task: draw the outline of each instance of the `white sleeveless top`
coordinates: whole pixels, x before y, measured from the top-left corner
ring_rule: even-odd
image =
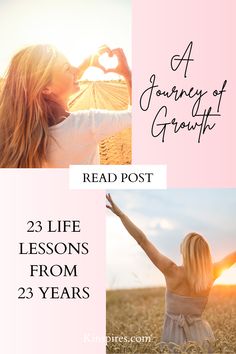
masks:
[[[58,124],[49,128],[52,137],[49,144],[47,154],[47,162],[41,167],[48,168],[68,168],[70,164],[100,164],[99,151],[99,142],[104,139],[117,133],[122,130],[131,126],[131,106],[129,106],[127,110],[114,110],[96,109],[82,110],[75,112],[71,112],[67,118]]]

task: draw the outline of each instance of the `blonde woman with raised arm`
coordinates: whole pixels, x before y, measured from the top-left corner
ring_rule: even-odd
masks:
[[[126,229],[137,242],[157,268],[164,274],[166,283],[165,313],[163,329],[161,341],[168,343],[172,342],[181,345],[189,341],[194,341],[208,349],[208,352],[212,352],[215,339],[213,332],[208,322],[202,319],[202,314],[208,301],[209,293],[216,278],[218,278],[223,270],[232,266],[236,261],[236,252],[231,253],[219,262],[212,264],[211,252],[208,244],[204,237],[195,232],[188,233],[181,243],[180,250],[183,261],[182,265],[178,265],[162,253],[150,242],[145,234],[121,211],[108,193],[107,197],[108,203],[107,207],[116,215],[118,216]]]
[[[99,47],[97,52],[84,60],[78,67],[73,67],[64,55],[51,45],[33,45],[20,50],[13,58],[0,87],[0,168],[33,168],[50,167],[67,168],[71,164],[100,164],[98,142],[124,129],[131,126],[131,73],[124,53],[121,48],[111,49],[105,45]],[[102,109],[92,109],[70,112],[68,106],[69,98],[80,90],[78,81],[82,76],[85,70],[91,66],[101,68],[105,73],[112,72],[122,75],[126,81],[128,88],[130,105],[127,110],[113,111]],[[99,62],[99,56],[106,52],[110,56],[116,55],[118,59],[118,64],[116,68],[106,70]]]

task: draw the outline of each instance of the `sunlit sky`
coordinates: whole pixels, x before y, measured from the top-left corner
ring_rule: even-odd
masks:
[[[43,43],[48,43],[54,45],[65,54],[72,64],[76,66],[80,64],[89,54],[96,52],[97,48],[106,43],[111,49],[119,47],[123,48],[127,58],[129,66],[131,66],[131,0],[68,0],[64,1],[52,0],[0,0],[0,41],[1,45],[0,58],[0,75],[2,77],[13,55],[18,51],[27,45]],[[109,73],[105,75],[100,69],[92,69],[88,69],[83,79],[116,79],[120,77],[116,74]]]
[[[158,248],[162,252],[172,259],[178,264],[182,264],[179,248],[182,239],[187,232],[196,231],[203,235],[208,241],[212,250],[213,261],[218,261],[236,249],[236,224],[235,220],[236,200],[236,190],[226,189],[196,189],[170,190],[136,191],[110,191],[113,198],[126,214],[145,232],[147,236]],[[111,289],[165,285],[163,276],[151,262],[136,241],[127,233],[119,219],[107,209],[107,287]],[[236,284],[236,265],[221,275],[216,283],[225,284]]]

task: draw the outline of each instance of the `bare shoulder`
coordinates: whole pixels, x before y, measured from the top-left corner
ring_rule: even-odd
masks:
[[[172,262],[169,268],[169,273],[168,271],[167,277],[177,279],[175,278],[179,279],[183,279],[184,275],[183,267],[181,266],[179,266],[173,262]]]
[[[167,287],[172,290],[177,288],[180,285],[178,284],[183,284],[185,280],[185,274],[183,266],[179,266],[173,263],[169,270],[168,274],[165,275]]]

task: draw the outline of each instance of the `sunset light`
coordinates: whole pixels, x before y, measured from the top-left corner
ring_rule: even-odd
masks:
[[[220,277],[216,280],[214,284],[227,285],[236,284],[236,266],[234,266],[228,269],[223,271]]]
[[[127,6],[116,1],[108,1],[104,1],[102,6],[99,2],[91,1],[73,0],[69,2],[59,2],[55,0],[50,1],[42,0],[40,2],[25,0],[19,1],[11,0],[0,5],[0,23],[5,30],[0,33],[0,38],[1,44],[4,49],[0,55],[0,76],[3,75],[13,55],[26,46],[34,44],[51,44],[56,46],[68,59],[72,65],[77,66],[81,64],[84,59],[90,55],[95,53],[100,46],[106,44],[112,49],[122,47],[130,64],[131,53],[130,42],[130,34],[127,28],[130,28],[130,7],[128,3]],[[111,73],[104,74],[102,70],[94,67],[87,70],[82,79],[99,80],[120,79],[119,75]],[[109,58],[105,55],[101,60],[106,67],[115,67],[116,58]],[[8,16],[4,15],[8,12]],[[6,31],[8,35],[5,36]]]

